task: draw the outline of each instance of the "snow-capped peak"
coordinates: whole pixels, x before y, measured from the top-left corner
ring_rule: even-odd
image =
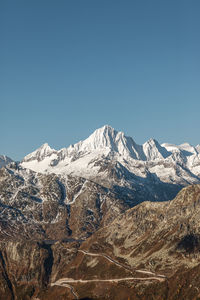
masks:
[[[141,146],[137,145],[131,137],[126,137],[124,133],[116,131],[115,129],[108,125],[106,125],[94,131],[86,140],[82,141],[75,145],[71,149],[78,151],[82,153],[87,153],[92,152],[96,150],[105,150],[115,152],[126,157],[129,156],[136,159],[143,159],[143,155],[142,151]]]
[[[51,148],[48,144],[49,143],[44,143],[44,144],[39,147],[39,148],[28,155],[24,157],[23,162],[26,162],[34,160],[40,161],[44,159],[45,157],[49,156],[54,153],[57,152],[57,151]]]
[[[95,152],[105,154],[114,153],[126,159],[130,158],[143,161],[150,160],[162,159],[167,157],[171,154],[154,139],[151,139],[142,146],[135,143],[135,142],[131,137],[127,137],[123,132],[117,131],[109,125],[106,125],[96,130],[86,139],[68,147],[69,148],[64,148],[59,151],[50,148],[50,146],[46,143],[41,146],[41,147],[25,157],[23,162],[36,161],[41,161],[55,153],[58,158],[52,157],[53,161],[54,159],[53,165],[58,164],[62,159],[62,161],[68,158],[72,161],[74,161],[86,155],[91,154],[95,155]]]
[[[151,160],[162,159],[167,157],[172,154],[166,150],[167,149],[163,147],[154,139],[152,138],[147,141],[147,142],[143,144],[143,150],[147,160]]]
[[[110,126],[106,125],[96,130],[85,140],[79,144],[79,143],[77,144],[81,146],[81,150],[85,151],[89,151],[98,149],[107,148],[115,148],[115,144],[114,141],[117,135],[117,131],[116,131]]]
[[[160,145],[156,140],[152,138],[142,145],[138,145],[131,137],[127,137],[123,132],[117,131],[108,124],[94,131],[87,139],[86,139],[68,147],[57,151],[53,149],[45,142],[41,147],[25,157],[21,164],[23,167],[31,169],[37,172],[63,174],[70,174],[87,178],[92,180],[96,177],[107,176],[106,165],[115,165],[118,161],[124,167],[139,178],[145,177],[147,173],[152,173],[160,179],[166,182],[177,181],[182,182],[182,175],[187,182],[193,182],[200,173],[200,147],[198,146],[195,148],[186,143],[179,146],[168,144],[164,144]]]

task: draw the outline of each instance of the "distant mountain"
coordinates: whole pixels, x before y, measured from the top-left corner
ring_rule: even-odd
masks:
[[[14,161],[10,158],[4,155],[0,155],[0,168],[9,164],[10,163]]]
[[[174,198],[181,187],[191,184],[200,183],[200,155],[199,146],[193,147],[188,144],[183,144],[179,146],[168,144],[164,144],[160,145],[155,139],[151,139],[142,145],[138,145],[131,137],[127,137],[123,132],[119,132],[107,125],[98,129],[85,140],[69,147],[57,151],[53,149],[47,144],[42,145],[40,148],[25,157],[21,163],[22,167],[46,174],[50,173],[80,176],[90,180],[124,194],[132,206],[147,199],[154,201],[161,200],[168,200]]]

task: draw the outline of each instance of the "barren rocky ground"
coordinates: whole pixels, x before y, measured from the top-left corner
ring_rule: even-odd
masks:
[[[28,171],[14,164],[0,170],[0,195],[1,199],[0,232],[1,237],[0,248],[0,291],[2,300],[13,299],[17,300],[30,299],[114,299],[200,299],[199,281],[200,261],[200,232],[199,228],[200,204],[200,185],[193,185],[182,189],[174,200],[162,202],[152,202],[146,201],[131,208],[113,191],[83,178],[70,176],[64,177],[52,174],[46,175]]]

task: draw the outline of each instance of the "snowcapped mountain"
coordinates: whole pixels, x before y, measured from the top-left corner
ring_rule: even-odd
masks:
[[[127,137],[123,132],[119,132],[107,125],[93,132],[87,139],[69,147],[57,151],[53,149],[47,144],[42,145],[41,147],[25,157],[21,163],[22,167],[31,169],[36,172],[78,176],[83,177],[110,188],[112,187],[129,190],[130,195],[134,189],[137,191],[137,199],[142,192],[147,198],[156,200],[159,196],[164,200],[175,196],[175,194],[169,196],[170,186],[162,187],[169,183],[173,190],[175,185],[180,188],[189,184],[195,184],[200,182],[200,146],[194,147],[186,143],[178,146],[169,144],[164,144],[160,145],[155,139],[151,139],[142,145],[138,145],[131,137]],[[163,191],[160,195],[160,187]]]
[[[70,145],[68,148],[64,148],[58,151],[51,149],[47,143],[43,145],[38,149],[24,158],[23,162],[31,161],[36,159],[41,162],[41,158],[45,158],[53,154],[57,154],[58,158],[61,160],[68,158],[75,160],[81,156],[100,151],[106,153],[111,152],[115,152],[122,156],[127,157],[131,157],[140,160],[144,160],[145,158],[142,147],[136,144],[131,137],[126,137],[123,132],[118,132],[111,127],[107,125],[99,129],[98,129],[85,140],[78,143],[74,145]]]
[[[171,152],[167,151],[167,149],[166,148],[161,146],[156,140],[152,139],[150,139],[150,140],[143,144],[143,150],[145,154],[146,160],[150,161],[151,160],[163,159],[166,158],[171,155]]]
[[[85,140],[58,151],[52,149],[46,144],[43,145],[38,149],[24,158],[22,162],[22,166],[40,172],[53,172],[58,174],[63,173],[80,175],[88,178],[88,170],[90,170],[90,174],[97,175],[99,169],[94,167],[94,161],[107,157],[118,160],[119,158],[137,160],[145,160],[145,155],[142,146],[137,145],[132,138],[125,136],[123,132],[118,132],[111,127],[107,125],[99,129],[98,129]]]
[[[104,126],[96,131],[85,140],[57,151],[45,143],[41,147],[25,157],[21,163],[13,162],[0,169],[0,282],[0,292],[4,299],[16,299],[27,296],[27,290],[38,299],[48,299],[63,294],[63,288],[68,290],[67,299],[82,299],[88,296],[101,298],[104,292],[111,299],[126,299],[136,291],[136,299],[144,291],[144,300],[155,290],[157,299],[161,299],[164,295],[172,295],[171,299],[183,292],[183,288],[187,285],[183,299],[194,299],[198,295],[200,260],[199,214],[200,176],[200,146],[194,147],[186,143],[181,145],[160,144],[152,138],[143,145],[138,145],[134,140],[108,126]],[[195,278],[196,283],[195,296],[187,297]],[[59,286],[59,282],[72,281],[76,282],[75,288],[68,284]],[[182,187],[190,184],[194,185],[185,188],[173,201],[163,201],[173,199]],[[93,282],[89,290],[88,285],[83,289],[83,280]],[[103,280],[102,285],[97,290],[94,280]],[[130,276],[134,280],[134,285],[125,282]],[[101,292],[107,278],[106,291]],[[118,286],[114,280],[124,280]],[[187,280],[192,277],[192,282]]]
[[[4,155],[0,155],[0,168],[7,165],[8,164],[14,161],[10,158]]]
[[[50,146],[46,143],[44,143],[41,147],[30,154],[26,156],[26,160],[27,162],[30,161],[34,160],[41,161],[45,159],[49,156],[50,156],[54,153],[56,153],[56,150],[50,148]]]

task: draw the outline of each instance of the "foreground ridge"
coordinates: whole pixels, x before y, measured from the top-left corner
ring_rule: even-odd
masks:
[[[200,267],[199,262],[200,239],[199,235],[200,193],[200,185],[193,185],[183,188],[173,200],[162,202],[145,201],[130,208],[124,195],[84,178],[67,175],[42,174],[23,168],[17,164],[12,164],[0,170],[0,234],[1,238],[0,249],[0,291],[3,299],[8,299],[8,295],[15,298],[28,296],[42,300],[47,299],[54,299],[60,295],[65,295],[65,299],[79,299],[87,297],[94,299],[105,299],[105,294],[112,300],[128,299],[131,294],[133,299],[141,298],[148,299],[148,295],[154,295],[155,300],[160,300],[163,295],[170,300],[175,298],[192,299],[198,296],[199,276]],[[194,289],[189,288],[192,283]],[[180,285],[182,294],[180,298]]]

